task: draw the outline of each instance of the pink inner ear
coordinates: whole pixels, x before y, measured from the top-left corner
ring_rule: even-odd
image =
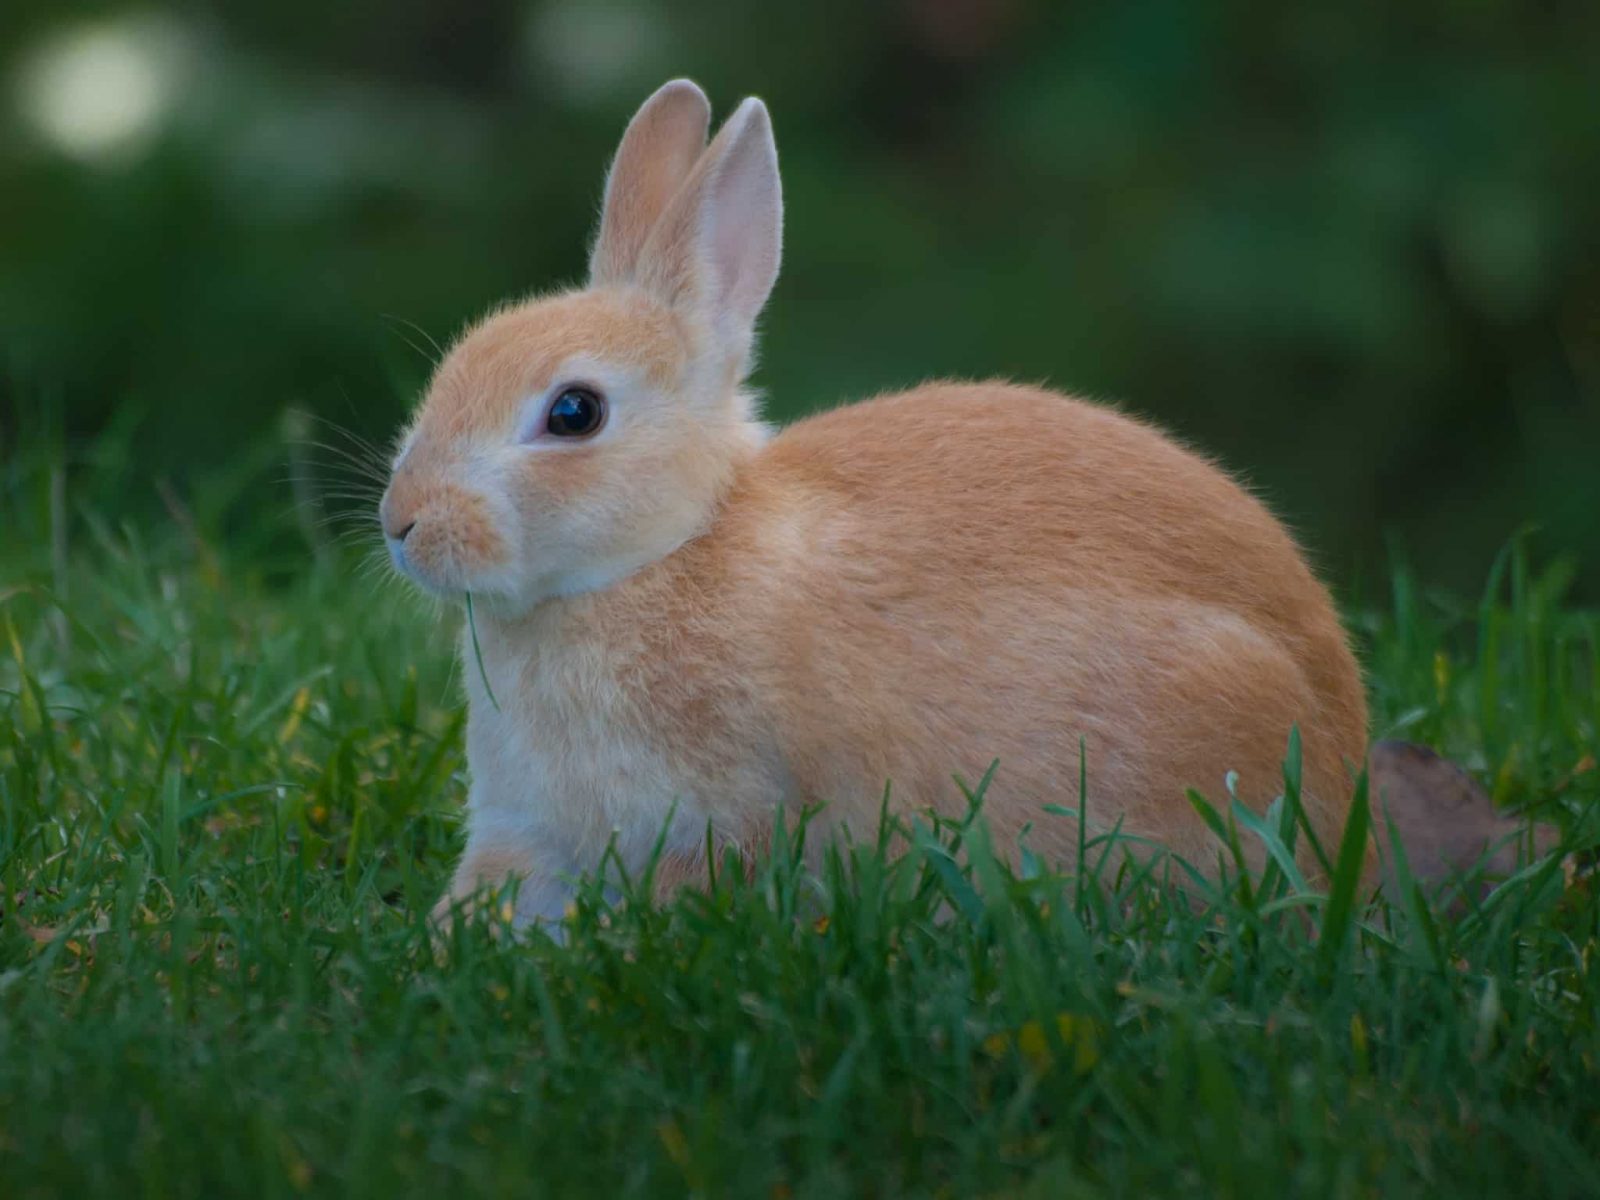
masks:
[[[716,278],[718,306],[731,311],[741,323],[752,323],[766,299],[777,272],[779,231],[777,227],[776,179],[756,155],[747,154],[729,163],[729,169],[718,176],[710,209],[710,259]]]
[[[704,298],[718,324],[747,337],[776,280],[781,248],[782,201],[776,154],[766,110],[758,102],[748,101],[730,119],[733,132],[720,161],[709,171],[699,225],[700,275],[711,294]]]

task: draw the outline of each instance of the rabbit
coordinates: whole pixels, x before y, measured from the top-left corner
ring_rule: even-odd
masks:
[[[610,169],[586,286],[507,305],[475,324],[448,350],[402,440],[378,514],[396,568],[425,590],[473,605],[461,635],[470,775],[465,851],[439,913],[485,889],[514,884],[513,923],[561,922],[578,875],[598,867],[609,847],[632,869],[659,852],[663,877],[681,886],[703,873],[707,851],[758,845],[778,822],[815,808],[807,845],[876,835],[886,792],[894,812],[967,812],[953,775],[974,780],[999,761],[983,810],[996,844],[1069,864],[1077,823],[1042,807],[1078,805],[1081,743],[1088,780],[1088,834],[1116,828],[1215,870],[1217,849],[1184,789],[1220,796],[1232,771],[1240,798],[1259,811],[1277,792],[1290,727],[1303,730],[1305,809],[1322,842],[1336,841],[1368,732],[1362,678],[1331,600],[1282,524],[1222,470],[1145,423],[1102,405],[1011,382],[936,382],[817,414],[774,432],[748,387],[756,323],[779,274],[782,202],[772,123],[760,99],[744,99],[707,145],[710,105],[696,84],[677,79],[654,93],[629,123]]]

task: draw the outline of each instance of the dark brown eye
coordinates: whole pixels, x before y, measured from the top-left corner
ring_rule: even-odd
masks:
[[[547,431],[554,436],[570,438],[582,438],[595,435],[605,423],[606,407],[603,398],[594,390],[584,387],[568,387],[560,393],[550,407],[546,423]]]

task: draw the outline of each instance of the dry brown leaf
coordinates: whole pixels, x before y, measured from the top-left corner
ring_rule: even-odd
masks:
[[[1508,876],[1526,860],[1530,825],[1524,817],[1497,811],[1487,791],[1464,769],[1425,746],[1393,740],[1376,742],[1369,755],[1369,781],[1380,820],[1377,839],[1387,887],[1394,887],[1392,854],[1387,829],[1380,819],[1385,813],[1397,829],[1413,875],[1426,884],[1438,884],[1482,861],[1491,875]],[[1534,824],[1530,832],[1535,856],[1548,854],[1559,842],[1559,831],[1550,825]]]

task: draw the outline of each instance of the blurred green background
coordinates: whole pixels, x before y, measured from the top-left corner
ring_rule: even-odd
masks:
[[[763,94],[775,114],[788,203],[786,266],[769,312],[759,378],[779,419],[941,374],[1012,376],[1119,401],[1221,457],[1271,500],[1342,588],[1380,576],[1392,538],[1432,583],[1469,588],[1513,530],[1536,522],[1546,548],[1578,555],[1588,596],[1600,591],[1600,8],[1591,2],[1300,5],[1147,0],[1089,6],[1024,0],[814,0],[803,4],[582,0],[197,3],[161,7],[6,0],[0,18],[0,418],[12,548],[39,528],[26,501],[50,456],[66,461],[69,508],[165,519],[175,496],[209,532],[292,564],[319,535],[292,522],[290,409],[319,415],[377,440],[388,436],[426,378],[432,349],[498,298],[578,279],[606,161],[632,108],[668,76],[696,77],[723,114],[745,93]],[[322,462],[326,503],[342,504],[336,463]]]

